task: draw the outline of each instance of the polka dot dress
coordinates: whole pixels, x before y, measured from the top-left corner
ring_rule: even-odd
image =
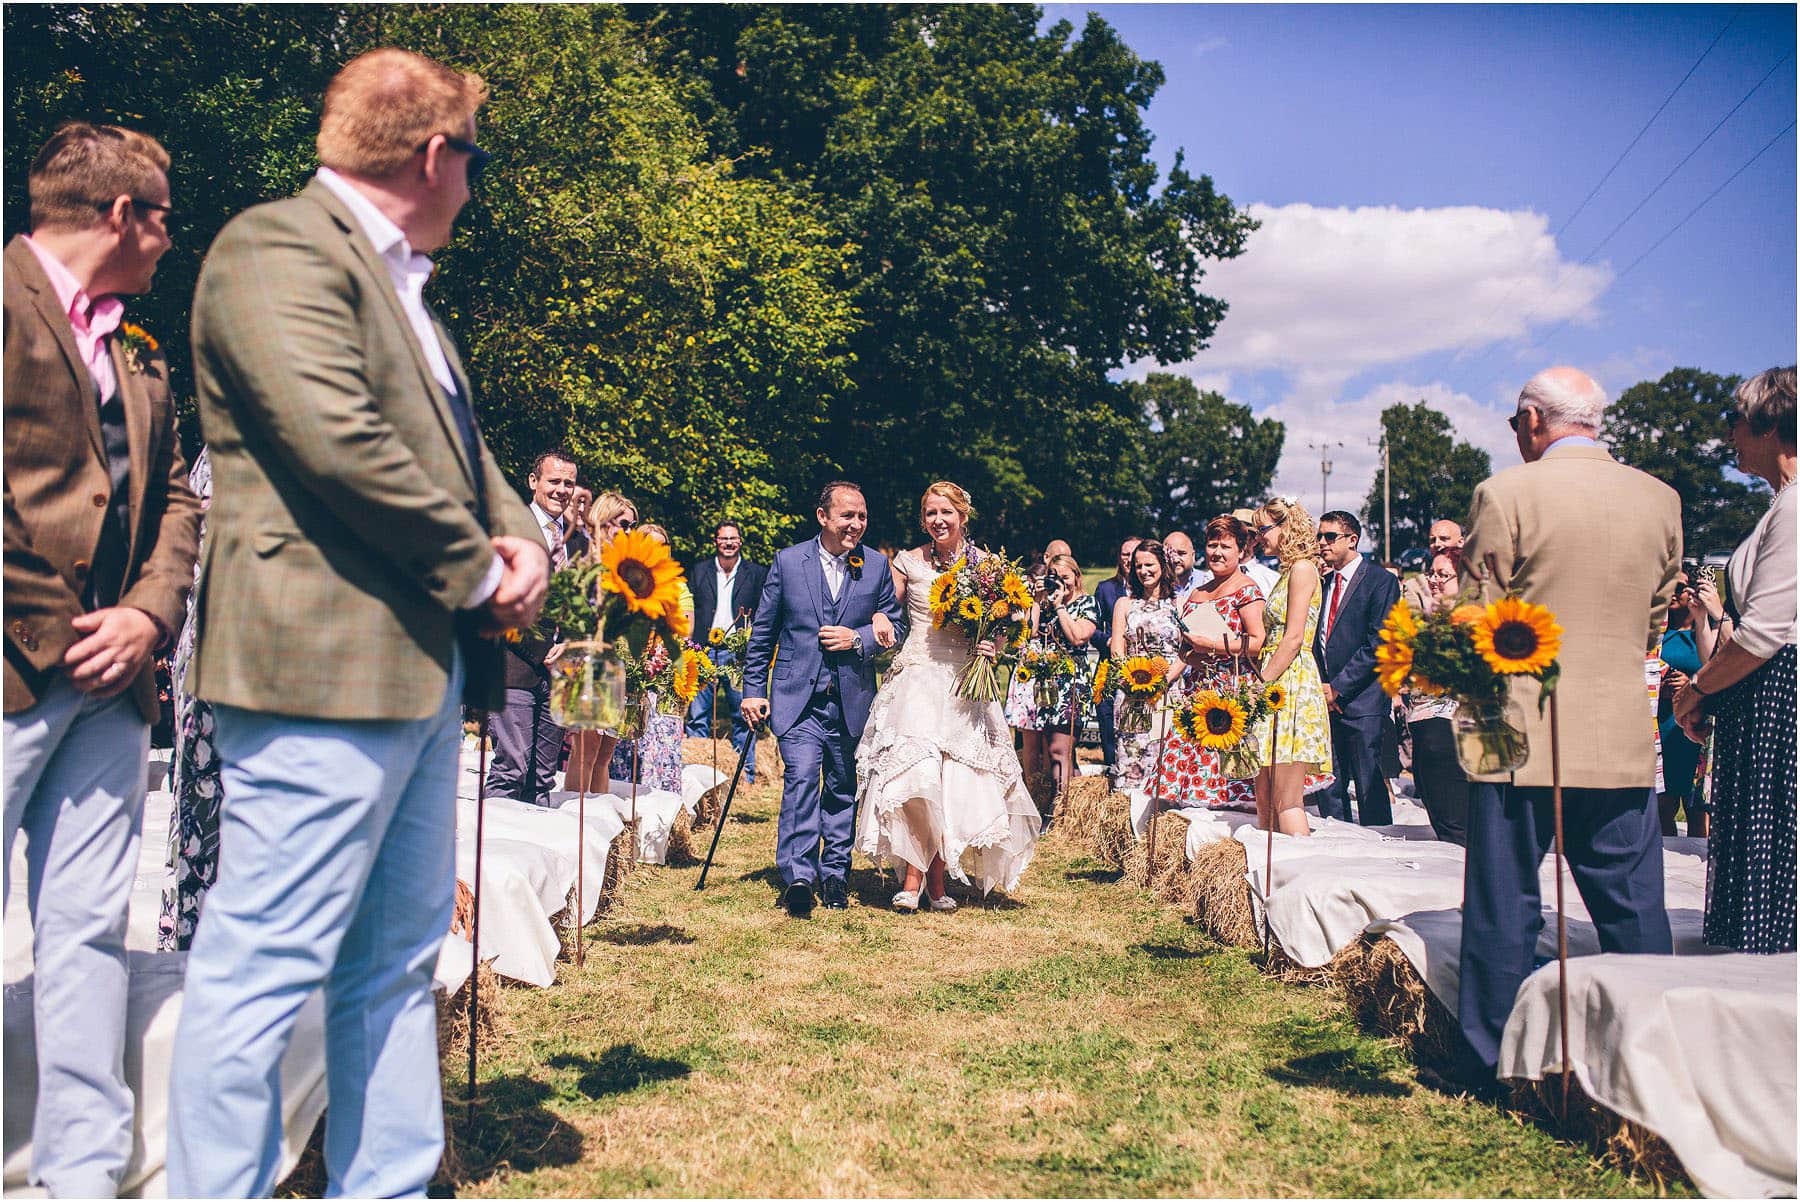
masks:
[[[1773,954],[1795,952],[1796,892],[1796,648],[1790,643],[1758,670],[1722,695],[1716,717],[1715,752],[1716,760],[1703,937],[1708,944],[1750,953]]]

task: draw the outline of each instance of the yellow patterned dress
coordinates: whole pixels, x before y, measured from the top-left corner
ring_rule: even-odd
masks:
[[[1278,681],[1288,696],[1279,714],[1265,716],[1257,725],[1255,733],[1263,765],[1294,763],[1308,764],[1307,792],[1313,791],[1322,780],[1328,784],[1332,770],[1330,737],[1326,700],[1312,648],[1322,599],[1318,590],[1311,599],[1305,619],[1303,642],[1300,650]],[[1265,612],[1266,639],[1260,659],[1266,664],[1279,644],[1287,625],[1290,572],[1284,569],[1269,596]],[[1271,733],[1275,741],[1271,752]]]

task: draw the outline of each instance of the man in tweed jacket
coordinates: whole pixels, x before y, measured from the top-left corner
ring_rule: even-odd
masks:
[[[455,794],[462,700],[485,708],[500,700],[500,645],[477,634],[530,624],[542,602],[549,560],[534,520],[501,476],[473,421],[469,384],[449,337],[423,302],[421,289],[482,164],[473,115],[487,92],[479,78],[391,48],[354,59],[327,88],[318,143],[321,172],[298,197],[250,209],[227,225],[211,248],[197,286],[193,324],[197,392],[215,480],[200,587],[196,695],[214,704],[224,795],[219,878],[207,898],[189,960],[171,1087],[169,1192],[189,1196],[268,1196],[276,1182],[279,1133],[278,1067],[302,1003],[324,986],[330,1116],[324,1156],[332,1195],[421,1195],[441,1158],[442,1134],[432,974],[454,905]]]
[[[29,170],[32,234],[16,238],[5,250],[5,854],[23,828],[30,865],[35,985],[32,992],[38,1085],[32,1142],[31,1178],[57,1197],[114,1195],[131,1154],[134,1102],[123,1075],[128,974],[125,947],[129,895],[138,857],[150,728],[157,711],[152,655],[181,623],[193,569],[199,513],[176,436],[167,365],[147,334],[123,323],[119,296],[147,292],[159,258],[168,248],[169,156],[152,138],[117,127],[72,123],[56,131]]]

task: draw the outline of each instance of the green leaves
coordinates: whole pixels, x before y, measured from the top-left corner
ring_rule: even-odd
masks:
[[[1465,527],[1474,489],[1493,472],[1488,452],[1454,438],[1449,418],[1422,400],[1413,405],[1395,404],[1382,411],[1382,430],[1387,440],[1392,479],[1388,500],[1391,507],[1393,555],[1425,544],[1430,523],[1445,518]],[[1383,474],[1379,467],[1362,511],[1379,546],[1383,513]]]

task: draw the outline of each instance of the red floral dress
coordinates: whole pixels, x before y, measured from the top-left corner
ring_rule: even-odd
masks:
[[[1227,778],[1223,773],[1220,753],[1170,730],[1155,793],[1165,807],[1255,809],[1252,779]],[[1189,665],[1177,683],[1183,703],[1202,689],[1219,686],[1232,688],[1240,672],[1248,674],[1258,671],[1254,655],[1235,661],[1232,657],[1206,656]],[[1232,634],[1243,634],[1242,608],[1265,599],[1255,583],[1248,583],[1234,592],[1207,602],[1196,594],[1190,595],[1179,610],[1183,619],[1198,605],[1212,604]]]

